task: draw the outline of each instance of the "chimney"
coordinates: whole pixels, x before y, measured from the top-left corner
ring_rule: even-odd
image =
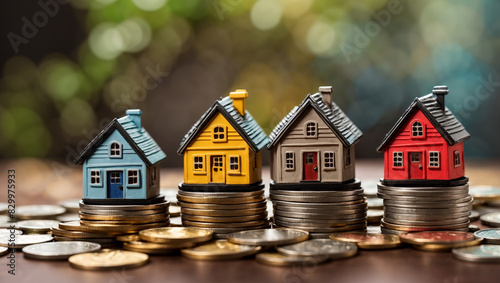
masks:
[[[330,108],[332,108],[332,96],[333,90],[332,86],[320,86],[319,88],[319,92],[320,92],[322,96],[322,100],[326,106],[327,105]]]
[[[448,87],[446,86],[434,86],[432,93],[435,95],[436,100],[440,106],[441,110],[444,110],[445,108],[445,95],[447,95],[449,91]]]
[[[129,118],[139,129],[140,130],[142,129],[141,122],[141,117],[142,111],[139,109],[129,109],[125,111],[127,112],[126,113]]]
[[[238,89],[233,92],[230,93],[229,97],[232,99],[234,108],[243,116],[245,116],[245,100],[248,96],[248,92],[244,89]]]

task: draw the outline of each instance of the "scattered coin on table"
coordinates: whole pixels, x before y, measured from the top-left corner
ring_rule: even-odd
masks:
[[[353,232],[346,232],[342,233],[331,234],[329,237],[333,240],[347,242],[356,243],[360,249],[388,249],[400,247],[402,244],[399,238],[399,236],[395,235],[383,234],[375,233]]]
[[[78,199],[69,199],[71,200],[66,200],[58,203],[58,205],[64,207],[68,213],[78,213],[80,209],[79,202],[81,201]]]
[[[488,226],[495,227],[500,227],[500,212],[495,212],[486,214],[480,216],[481,223]]]
[[[31,234],[41,234],[45,233],[50,232],[51,228],[54,226],[59,224],[59,221],[55,220],[25,220],[17,222],[16,227],[21,230],[25,232],[26,234],[30,233]]]
[[[4,236],[0,237],[0,246],[12,248],[16,249],[20,249],[24,247],[29,245],[47,242],[52,241],[53,239],[52,235],[46,234],[41,235],[35,234],[31,234],[33,235],[16,235],[14,240],[9,236]]]
[[[296,243],[307,240],[309,236],[308,232],[302,230],[285,228],[278,228],[276,229],[266,229],[250,230],[232,233],[227,236],[227,240],[232,243],[245,245],[264,246],[275,246],[291,244]]]
[[[405,243],[412,244],[415,248],[424,250],[433,251],[443,251],[450,250],[453,248],[472,246],[480,244],[483,238],[476,238],[473,233],[468,232],[452,231],[424,231],[420,232],[405,233],[400,235],[401,241]]]
[[[151,242],[160,243],[181,243],[185,242],[194,243],[198,243],[205,242],[211,240],[213,236],[213,232],[211,230],[207,229],[192,227],[166,227],[162,228],[147,229],[140,231],[139,234],[140,239]]]
[[[56,217],[56,220],[60,221],[58,222],[62,222],[79,221],[80,219],[79,214],[77,213],[71,213],[69,214],[64,214]]]
[[[329,239],[313,239],[289,245],[281,246],[276,248],[278,252],[287,255],[291,256],[304,257],[319,257],[326,256],[330,259],[340,259],[344,258],[351,257],[357,254],[357,248],[356,244],[338,241],[336,241]]]
[[[472,210],[470,215],[469,216],[469,220],[472,222],[480,219],[480,213],[478,211],[474,210]]]
[[[329,257],[324,255],[320,256],[312,257],[300,257],[285,255],[280,253],[274,252],[264,252],[262,253],[258,253],[255,258],[258,262],[269,265],[282,266],[317,266],[315,265],[328,261]]]
[[[56,205],[27,205],[25,206],[19,206],[16,210],[15,214],[16,218],[21,220],[40,219],[53,219],[58,216],[63,214],[67,211],[64,207]]]
[[[25,257],[33,259],[46,260],[66,260],[71,256],[77,254],[96,251],[102,247],[100,245],[95,243],[90,242],[76,241],[71,242],[53,242],[30,245],[23,248],[22,250]]]
[[[453,255],[457,258],[463,260],[473,262],[483,262],[500,263],[500,245],[495,245],[485,244],[487,245],[472,246],[470,247],[456,248],[452,250]]]
[[[481,230],[474,232],[474,236],[477,238],[484,238],[483,242],[486,244],[500,244],[500,228],[496,228],[494,229],[487,229]]]
[[[469,189],[469,193],[473,196],[475,200],[486,201],[493,201],[500,200],[500,187],[490,186],[471,186]]]
[[[260,251],[262,247],[258,246],[252,246],[235,244],[231,243],[226,240],[216,240],[216,241],[208,243],[195,247],[181,250],[183,255],[189,258],[200,260],[226,260],[237,259],[252,255]]]
[[[84,253],[71,256],[68,260],[71,266],[81,269],[90,270],[108,270],[138,267],[146,264],[149,260],[149,255],[142,253],[129,251],[106,249],[89,253]]]

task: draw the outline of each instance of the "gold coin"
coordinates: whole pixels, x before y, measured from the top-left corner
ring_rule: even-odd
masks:
[[[219,222],[224,223],[241,222],[245,222],[257,220],[261,220],[266,219],[267,215],[266,213],[262,213],[264,214],[259,214],[248,216],[230,216],[226,217],[216,216],[201,216],[185,214],[182,215],[182,219],[190,221],[207,222]]]
[[[264,200],[264,195],[255,196],[247,197],[222,197],[218,198],[208,197],[193,197],[189,196],[177,195],[178,200],[182,202],[198,203],[207,204],[242,204],[260,202]]]
[[[161,203],[145,205],[98,205],[86,204],[81,200],[79,204],[81,209],[96,210],[108,210],[120,212],[121,211],[128,211],[145,210],[149,210],[154,209],[152,210],[161,209],[165,209],[171,204],[167,201]]]
[[[193,247],[197,244],[193,242],[189,242],[167,243],[155,243],[143,241],[138,240],[140,241],[133,241],[124,243],[124,248],[132,248],[141,249],[156,250],[154,249],[161,250],[173,250],[185,248],[189,248]]]
[[[90,239],[84,239],[86,241],[96,243],[103,245],[113,245],[117,246],[121,244],[121,242],[119,242],[112,238],[103,238],[101,239],[97,238],[94,238]],[[57,241],[82,241],[83,239],[79,239],[66,237],[58,236],[54,236],[54,239]]]
[[[247,197],[263,195],[264,194],[264,190],[260,190],[247,192],[191,192],[182,190],[178,190],[178,195],[194,197],[203,198],[226,198],[230,197],[235,198]]]
[[[250,221],[246,222],[223,223],[217,222],[200,222],[184,220],[183,218],[182,222],[184,226],[196,227],[205,228],[239,228],[248,227],[261,226],[266,224],[267,220]]]
[[[193,209],[187,208],[181,208],[181,213],[184,214],[194,215],[201,216],[248,216],[258,214],[266,213],[266,207],[262,207],[264,208],[251,209],[239,210],[219,210],[215,209],[211,210]]]
[[[140,238],[138,234],[130,234],[128,235],[120,235],[116,236],[116,240],[121,242],[125,242],[140,241]]]
[[[139,220],[86,220],[80,220],[80,223],[84,225],[91,226],[103,224],[115,224],[120,225],[125,224],[145,224],[159,222],[166,221],[170,220],[168,214],[164,214],[164,215],[153,217],[145,217]]]
[[[9,252],[9,248],[5,247],[0,247],[0,256],[2,256],[8,253]]]
[[[204,209],[211,210],[209,209],[218,210],[242,210],[260,208],[266,207],[266,201],[264,200],[262,201],[253,203],[241,204],[225,204],[227,205],[219,204],[208,204],[198,203],[178,202],[180,206],[180,207],[185,208],[200,209]]]
[[[151,228],[164,227],[169,225],[169,221],[161,222],[146,224],[125,225],[109,224],[95,224],[91,226],[86,225],[82,225],[78,227],[79,231],[85,232],[100,233],[116,233],[121,234],[132,233],[136,233],[142,230]]]
[[[429,244],[417,245],[413,245],[413,247],[420,250],[431,251],[437,251],[435,252],[442,251],[449,251],[455,248],[457,248],[473,246],[479,245],[482,241],[483,239],[482,238],[478,239],[477,239],[466,242],[453,243],[443,244]]]
[[[68,260],[71,266],[81,269],[92,270],[106,270],[120,268],[129,268],[141,266],[148,262],[149,258],[148,254],[128,251],[104,249],[100,251],[75,255],[71,256]]]
[[[76,231],[69,231],[57,228],[58,227],[53,227],[51,230],[52,235],[78,239],[99,238],[115,238],[114,234],[97,233],[93,233]]]
[[[166,227],[162,228],[147,229],[139,232],[139,237],[143,240],[156,243],[179,243],[188,242],[197,243],[209,241],[211,238],[212,240],[213,233],[211,230],[199,228],[191,227]]]
[[[148,215],[133,216],[115,215],[100,215],[83,213],[79,213],[80,219],[83,220],[87,220],[110,221],[124,221],[138,223],[157,222],[163,219],[168,218],[169,214],[167,213],[163,213]]]
[[[200,260],[224,260],[237,259],[245,257],[256,253],[261,250],[261,246],[251,246],[235,244],[228,242],[225,240],[216,240],[216,241],[188,249],[184,249],[181,251],[183,255],[189,258]]]
[[[181,210],[182,209],[178,206],[170,206],[169,209],[169,213],[171,217],[173,217],[180,216]]]
[[[145,210],[121,211],[119,210],[108,210],[82,209],[78,212],[91,215],[112,216],[145,216],[149,215],[165,213],[168,212],[168,207],[167,207],[163,209]]]
[[[317,256],[311,257],[303,256],[301,257],[285,255],[279,253],[273,252],[267,252],[263,253],[256,254],[256,260],[261,263],[278,266],[315,266],[320,263],[327,261],[330,258],[327,256]]]
[[[330,239],[339,241],[356,243],[360,249],[388,249],[398,247],[402,245],[399,236],[395,235],[379,234],[374,233],[356,232],[347,232],[343,233],[337,233],[329,235]]]

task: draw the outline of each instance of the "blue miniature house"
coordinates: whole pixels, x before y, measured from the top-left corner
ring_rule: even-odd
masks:
[[[88,203],[130,203],[153,202],[159,198],[159,183],[160,179],[159,164],[166,156],[165,154],[148,133],[141,125],[141,109],[126,110],[127,116],[117,119],[116,118],[89,143],[75,160],[75,163],[83,165],[83,202]]]

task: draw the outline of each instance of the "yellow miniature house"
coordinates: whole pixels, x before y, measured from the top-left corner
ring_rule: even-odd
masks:
[[[184,181],[181,185],[183,190],[202,187],[206,188],[216,186],[219,191],[227,189],[232,190],[249,190],[262,188],[261,167],[261,151],[268,143],[268,137],[262,129],[245,108],[245,100],[248,96],[247,91],[240,89],[232,92],[229,96],[215,102],[212,106],[195,124],[182,140],[178,153],[184,155]]]

